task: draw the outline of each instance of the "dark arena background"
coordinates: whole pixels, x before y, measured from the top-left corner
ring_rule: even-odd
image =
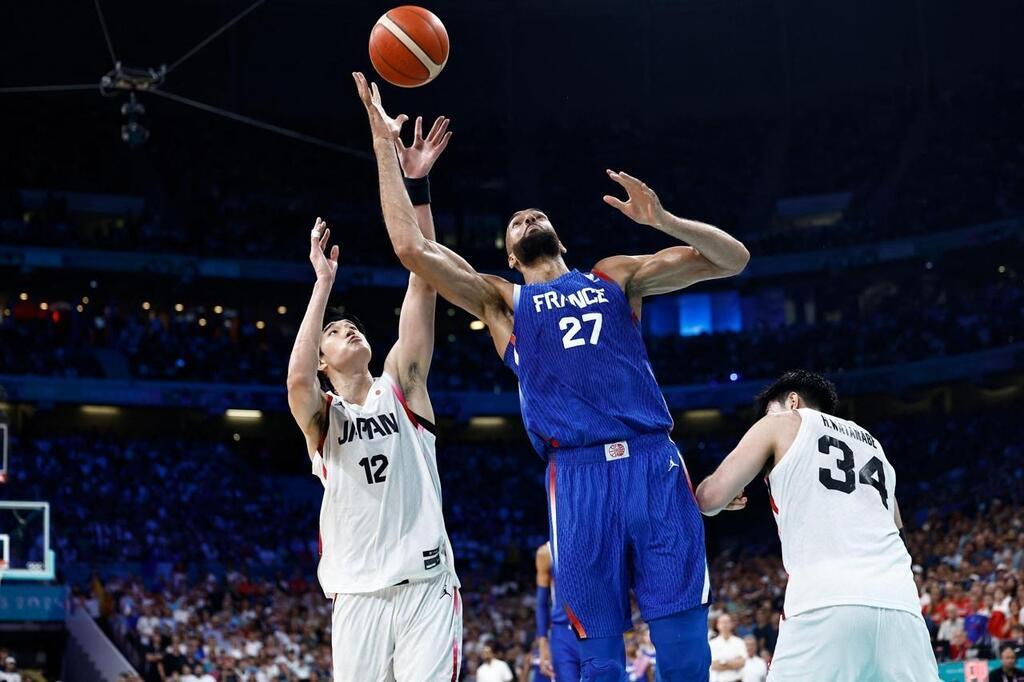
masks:
[[[372,70],[367,54],[368,31],[391,4],[318,0],[192,0],[7,3],[0,10],[0,547],[0,680],[330,680],[330,604],[316,582],[321,484],[311,474],[303,437],[287,411],[285,379],[289,355],[313,282],[307,238],[316,215],[327,219],[342,256],[332,302],[360,315],[377,350],[370,370],[380,372],[407,280],[384,231],[367,121],[349,73]],[[1024,656],[1024,14],[1020,2],[740,0],[436,0],[430,5],[451,35],[451,59],[436,81],[411,91],[380,84],[389,113],[451,117],[454,137],[431,177],[438,238],[482,270],[510,277],[504,249],[505,224],[514,209],[541,206],[568,243],[568,265],[586,270],[604,255],[647,253],[674,242],[603,205],[610,167],[645,179],[670,211],[720,226],[744,242],[752,256],[743,274],[648,300],[642,320],[644,337],[694,484],[710,473],[754,421],[753,396],[787,368],[821,371],[839,387],[842,416],[856,420],[881,441],[899,476],[898,493],[925,616],[944,680],[982,680],[1006,648]],[[438,457],[446,519],[463,588],[465,626],[461,680],[475,680],[485,646],[507,662],[518,682],[535,679],[534,551],[548,536],[543,463],[525,439],[514,375],[499,363],[483,324],[440,299],[430,388],[439,423]],[[767,492],[758,480],[745,510],[706,519],[714,617],[727,611],[767,661],[774,650],[786,581]],[[649,634],[639,619],[626,644],[635,679],[657,680]]]

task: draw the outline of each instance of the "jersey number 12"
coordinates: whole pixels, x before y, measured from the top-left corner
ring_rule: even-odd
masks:
[[[366,478],[367,484],[383,483],[386,479],[385,471],[388,465],[388,459],[384,454],[378,454],[371,458],[365,457],[358,462],[363,467]],[[376,468],[371,471],[371,466]]]

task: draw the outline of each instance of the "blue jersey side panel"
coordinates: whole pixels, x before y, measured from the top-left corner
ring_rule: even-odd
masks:
[[[505,355],[505,362],[518,376],[522,416],[533,446],[543,456],[551,447],[570,448],[615,442],[654,432],[668,432],[673,424],[650,364],[640,330],[624,292],[617,285],[594,274],[573,270],[552,281],[518,286],[515,298],[513,336]]]

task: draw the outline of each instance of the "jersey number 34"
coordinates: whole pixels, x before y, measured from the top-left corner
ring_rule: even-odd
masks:
[[[883,505],[888,510],[888,493],[886,489],[884,467],[881,460],[877,457],[872,457],[859,471],[855,477],[854,470],[855,464],[852,450],[848,444],[834,437],[825,435],[818,440],[818,448],[820,453],[828,455],[833,448],[837,449],[842,454],[841,458],[836,460],[836,465],[843,477],[837,479],[830,468],[820,467],[819,472],[819,481],[828,489],[849,494],[854,492],[857,480],[876,489]]]

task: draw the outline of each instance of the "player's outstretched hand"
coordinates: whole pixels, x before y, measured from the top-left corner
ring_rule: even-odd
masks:
[[[373,138],[394,141],[399,139],[402,126],[408,120],[408,116],[403,114],[393,119],[383,109],[379,92],[375,83],[368,83],[364,75],[360,72],[352,72],[359,96],[367,111]]]
[[[434,164],[446,147],[453,133],[447,130],[451,120],[443,116],[438,116],[425,139],[423,134],[422,117],[417,117],[414,126],[414,137],[412,145],[406,147],[399,136],[395,142],[404,175],[408,178],[421,178],[428,175]]]
[[[737,496],[724,507],[723,511],[734,511],[744,509],[747,504],[747,498],[745,495],[745,491],[741,491]]]
[[[338,245],[333,245],[330,250],[329,256],[324,255],[330,235],[330,230],[325,221],[318,217],[310,234],[310,260],[318,279],[328,280],[333,282],[336,274],[338,265],[339,249]]]
[[[665,213],[655,192],[641,181],[623,172],[616,172],[609,169],[605,171],[611,179],[620,185],[626,190],[628,197],[626,202],[610,195],[605,195],[603,199],[605,203],[616,208],[628,217],[638,223],[646,225],[655,226],[661,222]]]

